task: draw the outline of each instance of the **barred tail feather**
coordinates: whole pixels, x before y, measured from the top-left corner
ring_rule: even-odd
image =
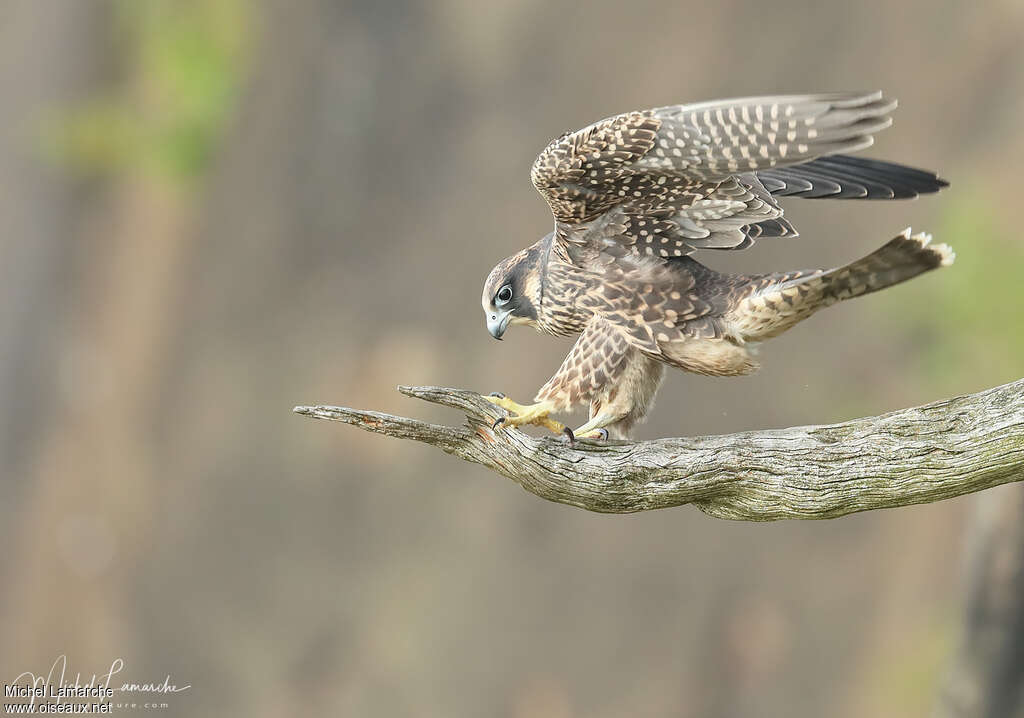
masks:
[[[778,335],[822,308],[840,301],[868,294],[897,284],[939,267],[952,264],[955,258],[953,250],[946,244],[931,244],[931,235],[923,232],[912,236],[909,228],[881,248],[861,259],[839,268],[823,271],[799,272],[786,275],[770,275],[752,278],[749,291],[727,316],[737,337],[743,341],[761,341]]]
[[[826,294],[840,300],[851,298],[889,287],[941,266],[951,265],[955,259],[955,254],[950,246],[943,244],[931,244],[932,235],[925,233],[913,235],[908,227],[904,232],[873,253],[844,267],[827,272],[820,278],[825,284]]]

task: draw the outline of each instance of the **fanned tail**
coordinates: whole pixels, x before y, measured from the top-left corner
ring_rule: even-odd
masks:
[[[897,284],[939,267],[952,264],[955,258],[953,250],[946,244],[931,244],[931,235],[923,232],[912,236],[910,228],[871,254],[840,268],[753,277],[743,297],[726,317],[738,338],[744,341],[759,341],[776,336],[821,309],[837,302],[871,293]]]

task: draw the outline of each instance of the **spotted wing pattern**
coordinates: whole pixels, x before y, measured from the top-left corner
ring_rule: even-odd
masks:
[[[822,155],[860,149],[873,143],[872,133],[889,126],[895,102],[882,99],[880,92],[750,98],[660,108],[617,115],[555,140],[536,158],[531,178],[555,215],[558,236],[586,261],[623,252],[666,257],[686,255],[698,248],[741,248],[757,236],[776,236],[792,233],[791,225],[781,220],[782,211],[758,177],[756,171],[806,162]],[[764,226],[752,232],[744,229],[760,223]]]
[[[884,289],[954,261],[954,254],[946,244],[931,245],[929,234],[911,235],[909,229],[873,253],[840,268],[754,275],[720,274],[689,258],[665,263],[640,262],[629,272],[617,268],[594,277],[580,300],[583,306],[624,337],[630,347],[658,360],[693,372],[714,375],[746,374],[757,368],[744,345],[777,336],[817,311],[836,302]]]
[[[757,368],[725,319],[729,312],[748,291],[751,277],[719,274],[688,258],[670,262],[645,259],[624,262],[629,268],[616,265],[599,272],[577,271],[576,281],[580,283],[575,300],[591,319],[580,338],[558,372],[538,394],[538,400],[552,399],[561,407],[615,385],[633,352],[692,372],[716,375],[746,374]],[[604,378],[612,383],[589,384]],[[593,366],[601,366],[602,372],[594,371]]]
[[[724,333],[719,319],[730,306],[732,286],[730,279],[691,261],[669,264],[642,261],[628,269],[615,268],[595,277],[588,290],[579,300],[586,310],[602,317],[625,335],[632,346],[651,355],[660,355],[660,343],[690,339],[720,338]]]

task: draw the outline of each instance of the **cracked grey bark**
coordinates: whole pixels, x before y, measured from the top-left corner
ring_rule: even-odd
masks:
[[[735,520],[828,519],[856,512],[937,501],[1024,479],[1024,379],[996,388],[923,406],[832,425],[749,432],[718,436],[601,443],[579,441],[571,447],[564,439],[532,436],[516,429],[490,428],[503,411],[472,391],[435,387],[398,387],[403,394],[464,411],[468,422],[462,427],[450,427],[377,412],[330,406],[297,406],[295,413],[348,423],[369,431],[430,444],[464,460],[480,464],[514,481],[541,498],[599,512],[623,513],[692,504],[711,516]]]

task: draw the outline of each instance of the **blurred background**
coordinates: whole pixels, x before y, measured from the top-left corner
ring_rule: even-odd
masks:
[[[507,481],[434,450],[291,414],[295,404],[333,403],[459,423],[462,417],[397,395],[397,383],[461,386],[528,399],[557,367],[571,343],[513,329],[500,345],[487,335],[479,302],[481,284],[493,264],[549,231],[550,214],[528,179],[534,155],[553,137],[619,111],[736,95],[882,88],[902,106],[868,155],[933,169],[953,182],[946,192],[912,202],[787,202],[801,239],[763,241],[747,252],[701,255],[716,269],[760,271],[836,266],[870,252],[908,225],[931,231],[959,253],[954,267],[825,312],[764,347],[761,373],[737,380],[670,374],[642,438],[844,421],[1019,379],[1024,338],[1020,307],[1024,254],[1016,195],[1024,159],[1024,5],[1017,0],[972,3],[634,2],[264,0],[7,0],[0,28],[0,677],[47,669],[60,653],[86,675],[124,658],[126,677],[191,685],[163,715],[526,716],[925,716],[954,692],[970,707],[978,685],[952,686],[974,650],[964,622],[969,600],[985,600],[984,559],[998,554],[997,579],[1024,575],[1019,526],[1024,504],[1019,485],[942,503],[817,522],[731,524],[685,508],[608,517],[544,502]],[[1016,615],[1004,592],[1001,607],[1024,637],[1024,604]]]

